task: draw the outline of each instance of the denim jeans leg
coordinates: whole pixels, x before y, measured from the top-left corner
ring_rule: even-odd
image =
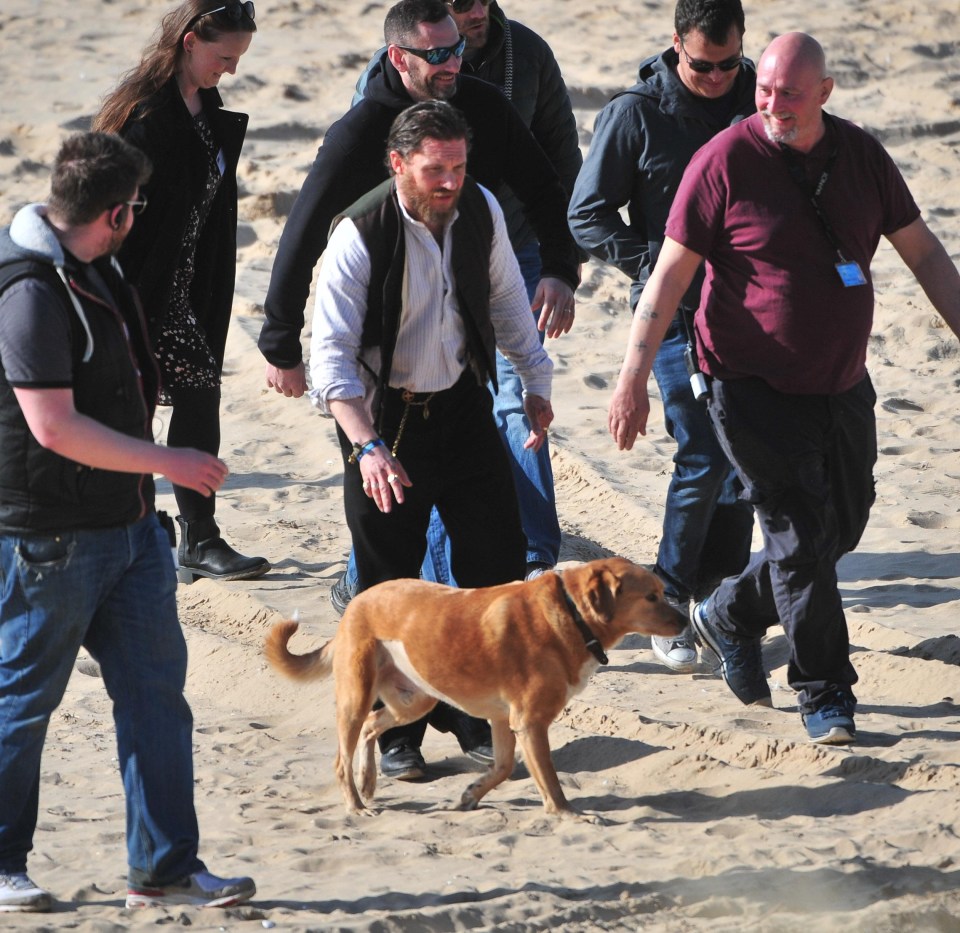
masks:
[[[25,871],[38,817],[41,757],[50,717],[61,701],[96,600],[96,586],[78,571],[76,538],[75,534],[24,537],[0,536],[0,874]]]
[[[497,365],[498,390],[494,396],[494,418],[507,450],[516,488],[522,525],[527,539],[527,563],[542,563],[553,567],[559,558],[561,533],[557,514],[553,474],[548,441],[535,454],[523,447],[529,435],[530,427],[524,412],[521,380],[511,363],[498,352]],[[539,244],[534,242],[517,250],[516,254],[529,299],[533,300],[541,275]],[[544,337],[543,332],[538,332],[542,344]],[[535,322],[539,316],[538,312],[533,315]]]
[[[667,593],[680,600],[707,595],[715,584],[725,576],[740,573],[749,558],[753,523],[753,507],[739,499],[739,484],[735,472],[716,438],[705,404],[694,399],[684,358],[687,337],[676,320],[671,326],[656,356],[653,371],[659,387],[667,431],[677,442],[673,472],[667,492],[662,532],[657,559],[657,573],[664,581]]]
[[[126,797],[129,880],[134,885],[164,885],[204,867],[197,855],[199,835],[193,795],[192,714],[183,693],[187,667],[187,652],[176,609],[176,576],[170,559],[168,542],[154,514],[116,533],[124,537],[112,560],[124,570],[97,609],[84,644],[100,663],[105,686],[113,702],[119,762]]]

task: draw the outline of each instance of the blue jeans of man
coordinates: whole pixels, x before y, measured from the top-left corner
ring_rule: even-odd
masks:
[[[27,536],[0,535],[0,874],[24,872],[37,823],[42,752],[50,717],[61,701],[81,645],[99,662],[105,687],[113,703],[119,765],[125,794],[129,879],[132,884],[166,885],[204,867],[198,856],[198,826],[193,802],[192,715],[183,693],[188,656],[175,605],[176,578],[167,537],[154,512],[127,527]]]
[[[494,418],[507,450],[517,492],[521,521],[527,541],[526,562],[556,565],[559,556],[561,533],[556,508],[553,473],[547,441],[536,454],[524,449],[523,445],[529,435],[530,428],[524,412],[521,381],[512,364],[498,350],[497,355],[498,390],[494,395]],[[421,568],[421,577],[426,580],[452,586],[458,585],[451,570],[450,541],[438,512],[435,508],[431,514],[427,535],[427,552]],[[515,251],[530,302],[540,281],[541,265],[538,243],[534,242]],[[357,574],[354,554],[351,549],[346,572],[346,583],[353,592],[357,586]],[[542,344],[543,333],[539,331]]]
[[[734,636],[761,638],[769,627],[782,623],[791,651],[787,674],[790,685],[799,692],[799,704],[803,713],[816,711],[822,697],[839,688],[847,691],[858,679],[849,657],[849,641],[836,570],[838,559],[856,547],[865,528],[875,496],[873,469],[878,455],[874,409],[876,395],[868,376],[850,390],[836,395],[797,395],[780,393],[758,378],[714,381],[709,410],[720,439],[744,484],[746,497],[753,503],[763,531],[764,547],[739,575],[724,580],[710,598],[710,617],[720,630]]]
[[[677,441],[673,473],[668,487],[661,538],[657,557],[656,572],[664,582],[666,594],[682,602],[691,598],[700,599],[709,594],[723,578],[739,573],[749,561],[753,524],[753,508],[740,497],[742,487],[714,432],[704,402],[694,398],[684,357],[687,341],[684,328],[676,319],[671,325],[655,359],[653,370],[661,395],[667,432]]]

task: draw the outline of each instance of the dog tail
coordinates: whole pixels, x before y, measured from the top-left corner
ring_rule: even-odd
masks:
[[[269,664],[277,670],[294,680],[309,680],[326,678],[332,674],[333,646],[333,639],[320,648],[302,655],[297,655],[290,652],[287,647],[288,642],[298,628],[298,622],[288,620],[275,623],[267,635],[264,651]]]

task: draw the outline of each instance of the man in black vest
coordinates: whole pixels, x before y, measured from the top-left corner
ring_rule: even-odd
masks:
[[[431,510],[435,505],[450,535],[452,569],[461,586],[478,588],[524,578],[525,544],[509,462],[492,416],[492,398],[485,385],[496,378],[495,351],[498,347],[515,366],[523,381],[526,413],[532,428],[526,446],[535,451],[543,444],[553,413],[549,400],[552,364],[540,344],[500,207],[491,193],[466,176],[469,128],[459,111],[444,101],[427,101],[406,109],[394,122],[386,145],[392,177],[348,209],[331,235],[319,277],[311,353],[312,397],[319,408],[335,418],[344,459],[344,505],[356,555],[361,591],[385,580],[419,576]],[[381,739],[383,774],[406,779],[421,777],[425,768],[420,748],[427,720],[387,732]],[[490,740],[487,725],[441,705],[428,719],[443,731],[453,731],[465,751]]]
[[[216,878],[198,857],[198,828],[195,810],[191,711],[183,694],[188,656],[177,614],[176,579],[168,536],[154,510],[154,472],[205,496],[217,491],[227,474],[227,465],[206,451],[155,445],[150,431],[160,381],[141,308],[113,257],[147,203],[138,192],[151,170],[145,155],[118,137],[96,132],[69,137],[56,156],[48,205],[26,205],[0,235],[0,611],[0,912],[50,911],[54,899],[25,873],[38,815],[42,753],[47,724],[62,698],[81,645],[96,659],[113,706],[119,762],[127,804],[128,908],[164,905],[228,906],[249,899],[257,890],[251,878]]]

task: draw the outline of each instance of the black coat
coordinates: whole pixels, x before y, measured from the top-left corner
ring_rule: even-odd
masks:
[[[153,340],[158,334],[170,303],[170,297],[191,208],[201,199],[207,175],[207,153],[193,125],[193,120],[181,96],[175,78],[137,108],[119,134],[147,154],[153,165],[153,174],[142,190],[150,202],[145,212],[137,218],[118,256],[125,273],[139,291]],[[200,95],[215,138],[223,151],[224,175],[197,244],[191,297],[192,307],[206,335],[208,345],[222,369],[236,276],[237,188],[236,170],[248,121],[247,115],[222,109],[222,101],[217,89],[201,89]]]
[[[385,144],[394,118],[413,103],[396,69],[387,60],[382,71],[370,78],[361,101],[330,127],[287,220],[276,255],[265,305],[266,319],[259,340],[259,348],[270,364],[289,369],[302,361],[300,336],[304,323],[304,311],[316,263],[326,246],[330,224],[335,216],[388,177]],[[543,275],[559,277],[575,288],[578,283],[579,254],[566,223],[567,196],[553,167],[515,109],[497,88],[480,79],[461,75],[451,103],[462,111],[471,127],[473,140],[468,159],[467,173],[495,194],[505,182],[522,201],[542,247]]]

